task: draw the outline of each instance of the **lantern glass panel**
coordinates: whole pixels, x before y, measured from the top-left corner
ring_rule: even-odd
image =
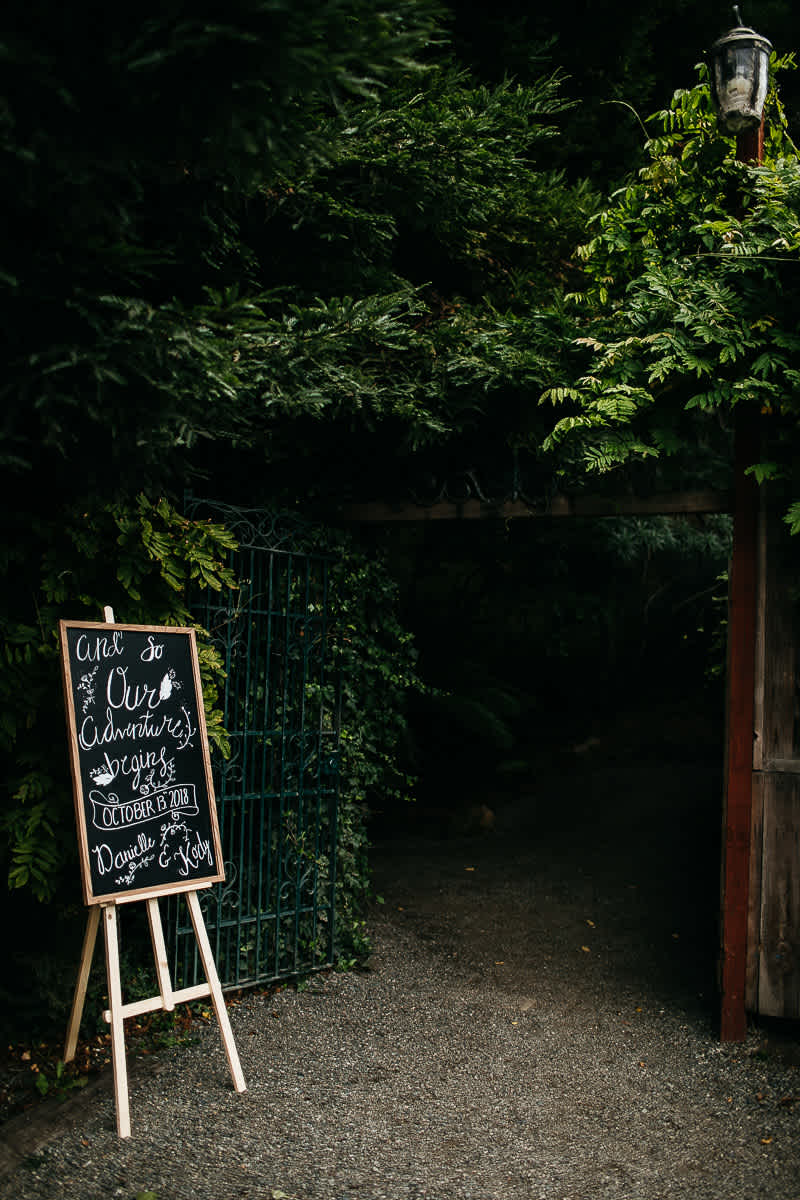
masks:
[[[735,134],[760,124],[768,85],[769,53],[771,46],[768,40],[750,29],[740,26],[719,40],[712,49],[712,82],[719,113],[720,126],[727,132]]]

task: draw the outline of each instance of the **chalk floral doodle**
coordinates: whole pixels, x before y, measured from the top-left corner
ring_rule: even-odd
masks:
[[[180,840],[181,837],[188,838],[189,830],[187,824],[181,820],[178,813],[172,813],[170,821],[161,826],[161,842],[162,852],[161,857],[169,853],[170,846],[174,843]]]
[[[168,700],[172,693],[181,689],[181,683],[177,680],[175,670],[171,667],[164,675],[161,681],[159,691],[159,700]]]
[[[84,716],[94,702],[95,696],[94,680],[100,666],[96,665],[92,670],[82,675],[77,686],[77,691],[83,693],[82,700],[82,711]]]
[[[129,863],[129,868],[127,873],[118,877],[114,882],[119,886],[124,886],[132,884],[138,871],[148,866],[155,860],[155,854],[150,854],[140,860]]]
[[[156,768],[154,767],[147,773],[138,788],[139,796],[145,796],[155,791],[169,786],[176,779],[175,764],[175,759],[173,758],[162,763],[156,777]]]
[[[116,776],[116,772],[107,765],[103,764],[90,770],[90,776],[95,783],[101,786],[105,786],[113,781]]]

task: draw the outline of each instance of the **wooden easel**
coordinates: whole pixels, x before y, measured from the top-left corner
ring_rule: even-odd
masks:
[[[156,890],[145,896],[117,897],[90,907],[73,1002],[66,1035],[64,1062],[74,1059],[101,914],[104,930],[109,1008],[102,1014],[110,1026],[117,1124],[119,1138],[129,1138],[131,1133],[124,1034],[124,1018],[160,1010],[173,1011],[176,1005],[210,996],[219,1025],[222,1041],[235,1090],[241,1094],[246,1087],[223,995],[197,893],[208,882],[194,886]],[[120,970],[117,910],[121,905],[145,899],[159,989],[158,996],[123,1004]],[[175,991],[172,987],[158,899],[166,895],[184,895],[187,904],[207,982]],[[114,623],[113,609],[105,607],[104,621]]]
[[[117,908],[127,901],[119,900],[92,907],[89,914],[72,1008],[68,1024],[64,1055],[65,1063],[74,1059],[101,913],[104,927],[109,1008],[102,1014],[110,1026],[118,1136],[125,1139],[131,1135],[123,1018],[160,1010],[173,1011],[177,1004],[190,1002],[210,996],[219,1025],[222,1041],[235,1090],[240,1093],[247,1090],[197,893],[198,888],[184,892],[206,977],[207,983],[173,991],[171,981],[157,895],[146,898],[146,904],[159,988],[159,996],[124,1004],[122,999],[117,918]]]

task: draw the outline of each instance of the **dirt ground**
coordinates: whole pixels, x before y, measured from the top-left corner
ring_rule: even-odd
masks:
[[[77,1098],[8,1123],[0,1166],[0,1200],[104,1200],[151,1191],[160,1200],[218,1200],[219,1196],[276,1200],[728,1200],[797,1200],[800,1175],[800,1039],[795,1028],[754,1023],[744,1045],[719,1045],[715,980],[720,773],[707,767],[589,761],[566,772],[555,771],[533,788],[444,805],[431,832],[430,813],[420,815],[419,830],[379,841],[373,853],[376,901],[369,923],[375,951],[365,971],[317,976],[308,987],[246,997],[230,1011],[249,1091],[233,1094],[215,1028],[203,1030],[196,1045],[179,1047],[131,1074],[132,1139],[117,1140],[109,1080]]]
[[[585,977],[598,975],[646,1001],[666,993],[712,1029],[717,1018],[716,982],[718,937],[721,772],[712,766],[606,762],[590,748],[583,760],[541,777],[533,789],[493,791],[480,803],[450,804],[436,811],[419,813],[416,831],[404,839],[383,839],[374,849],[375,890],[405,898],[404,919],[424,923],[428,936],[443,923],[458,935],[460,952],[480,963],[495,954],[519,983],[541,984],[541,965],[556,962],[569,979],[569,962]]]

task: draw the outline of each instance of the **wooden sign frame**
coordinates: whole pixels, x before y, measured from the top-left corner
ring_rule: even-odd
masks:
[[[209,754],[195,633],[192,628],[61,620],[59,626],[62,650],[62,669],[84,900],[89,905],[158,895],[208,886],[224,879],[219,828]],[[130,674],[131,656],[141,646],[151,659],[138,666],[139,675]],[[169,659],[168,649],[177,650],[181,671],[190,677],[178,679]],[[188,766],[193,781],[184,783],[175,763],[180,754],[184,775]],[[166,729],[166,737],[155,737],[157,729]],[[88,668],[82,676],[76,677],[81,664]],[[121,784],[128,790],[120,800]],[[151,880],[141,886],[136,878]]]

